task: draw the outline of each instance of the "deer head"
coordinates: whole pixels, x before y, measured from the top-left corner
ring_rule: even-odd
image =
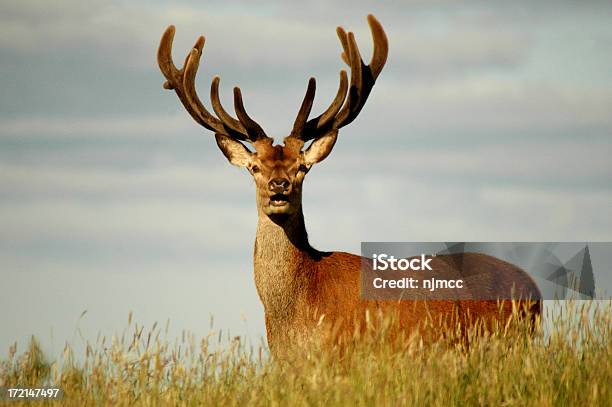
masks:
[[[383,28],[373,15],[369,15],[368,20],[374,43],[372,59],[368,66],[363,63],[353,34],[338,26],[337,31],[343,50],[341,57],[351,70],[350,84],[345,70],[341,70],[338,92],[329,107],[317,117],[309,119],[315,94],[316,82],[314,78],[310,78],[305,96],[290,134],[284,138],[283,145],[274,145],[271,137],[267,136],[262,127],[249,116],[244,107],[240,88],[234,87],[234,107],[237,119],[233,117],[222,107],[219,96],[219,76],[214,77],[211,86],[211,99],[214,115],[203,106],[195,90],[195,79],[205,40],[203,36],[199,37],[186,59],[183,67],[179,70],[173,63],[171,52],[175,26],[169,26],[163,34],[158,51],[158,64],[166,80],[164,88],[174,90],[187,111],[200,125],[214,132],[218,147],[232,164],[246,168],[254,178],[257,190],[258,211],[279,222],[301,211],[301,194],[304,177],[313,165],[325,159],[330,153],[336,141],[339,129],[353,121],[362,109],[372,88],[386,61],[388,50],[388,42]],[[251,144],[252,150],[246,147],[245,143]]]

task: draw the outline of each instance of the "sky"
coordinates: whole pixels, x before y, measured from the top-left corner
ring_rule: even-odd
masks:
[[[212,314],[215,326],[258,343],[265,331],[261,306],[253,282],[252,253],[257,217],[253,182],[246,171],[230,166],[216,147],[212,134],[193,122],[172,92],[161,89],[163,80],[156,63],[156,49],[162,33],[170,23],[176,26],[174,58],[179,63],[201,33],[207,38],[197,81],[201,99],[207,104],[211,77],[221,75],[221,100],[231,109],[231,87],[240,84],[248,111],[277,141],[289,133],[310,76],[318,78],[314,115],[326,108],[335,94],[341,62],[335,28],[338,24],[354,31],[364,59],[369,60],[371,41],[365,17],[373,12],[385,27],[390,43],[389,60],[358,119],[342,130],[332,155],[309,173],[304,185],[304,211],[311,244],[318,249],[359,252],[361,241],[612,241],[612,4],[608,2],[455,1],[257,1],[57,1],[5,0],[0,3],[0,301],[0,354],[15,340],[22,344],[34,333],[50,351],[60,351],[66,340],[75,346],[101,333],[109,336],[125,329],[130,310],[142,325],[169,320],[173,332],[208,333]]]

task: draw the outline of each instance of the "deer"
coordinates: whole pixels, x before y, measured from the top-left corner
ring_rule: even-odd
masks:
[[[398,317],[398,329],[410,332],[418,330],[427,316],[437,318],[454,316],[454,321],[468,326],[478,319],[487,322],[507,322],[513,306],[509,301],[501,301],[502,313],[498,301],[484,300],[427,300],[426,293],[423,301],[389,301],[361,298],[360,283],[361,256],[338,251],[326,252],[315,249],[309,243],[302,207],[302,190],[304,179],[313,166],[328,157],[337,141],[339,130],[354,121],[364,106],[387,60],[389,47],[386,33],[378,20],[371,13],[367,18],[373,41],[372,57],[368,66],[363,62],[354,34],[338,26],[336,32],[342,47],[341,58],[350,70],[350,80],[345,69],[340,70],[338,90],[329,107],[316,117],[309,119],[315,95],[316,79],[311,77],[291,131],[283,140],[283,144],[277,144],[245,110],[240,87],[233,87],[235,118],[222,107],[219,94],[220,76],[212,78],[210,97],[214,115],[205,107],[196,93],[195,80],[205,41],[203,36],[199,37],[185,59],[183,67],[177,68],[173,62],[172,49],[175,27],[170,25],[162,35],[157,54],[158,65],[166,80],[163,87],[174,91],[185,109],[197,123],[214,133],[217,146],[232,165],[247,169],[255,182],[258,219],[253,258],[255,286],[264,308],[267,341],[272,355],[278,355],[288,346],[307,342],[314,339],[336,343],[342,338],[349,336],[374,313],[385,314],[395,313]],[[537,286],[523,270],[493,257],[476,253],[465,253],[461,259],[469,270],[478,271],[479,280],[475,283],[489,290],[507,290],[511,285],[540,298]],[[444,269],[452,269],[453,255],[438,255],[431,265]],[[532,315],[540,314],[541,301],[531,302],[529,310]]]

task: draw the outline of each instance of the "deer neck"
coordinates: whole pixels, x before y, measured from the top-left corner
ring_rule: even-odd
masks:
[[[312,260],[313,254],[317,252],[309,245],[302,211],[301,209],[288,218],[281,220],[274,220],[260,212],[259,216],[254,253],[254,262],[255,280],[258,292],[266,311],[266,316],[271,322],[289,320],[294,316],[296,304],[306,293],[308,285],[308,265]]]

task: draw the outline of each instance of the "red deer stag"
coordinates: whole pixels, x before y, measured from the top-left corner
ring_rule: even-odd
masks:
[[[164,88],[174,90],[184,107],[197,123],[215,133],[217,145],[232,165],[246,167],[255,180],[258,222],[254,251],[254,273],[257,290],[264,307],[268,343],[274,355],[291,343],[312,339],[324,324],[337,340],[342,334],[349,334],[366,319],[369,312],[398,313],[400,328],[411,332],[429,315],[434,317],[459,316],[461,321],[477,318],[487,321],[500,320],[500,309],[496,301],[383,301],[365,300],[360,297],[360,256],[342,252],[321,252],[309,245],[302,209],[302,184],[310,168],[328,156],[336,142],[339,129],[352,122],[362,109],[387,59],[388,41],[382,25],[370,14],[368,20],[374,43],[372,60],[368,66],[363,63],[353,33],[338,27],[337,33],[343,49],[342,58],[350,69],[350,83],[345,70],[341,70],[338,91],[330,106],[319,116],[309,119],[315,93],[315,79],[310,77],[306,93],[291,132],[284,140],[284,145],[274,145],[273,141],[245,110],[240,88],[234,87],[234,107],[237,118],[232,117],[222,106],[219,97],[219,76],[213,78],[211,88],[211,101],[215,116],[205,108],[196,93],[194,83],[205,40],[201,35],[187,56],[183,67],[179,70],[173,63],[171,51],[175,28],[170,25],[162,36],[158,52],[158,64],[165,78]],[[529,277],[516,267],[491,257],[477,254],[465,254],[463,261],[472,264],[471,269],[478,269],[483,284],[493,285],[503,281],[524,286],[534,293],[540,293]],[[440,268],[451,267],[444,256],[437,256],[431,265]],[[512,306],[506,301],[503,307],[508,312]],[[245,142],[250,144],[255,151],[246,148]]]

